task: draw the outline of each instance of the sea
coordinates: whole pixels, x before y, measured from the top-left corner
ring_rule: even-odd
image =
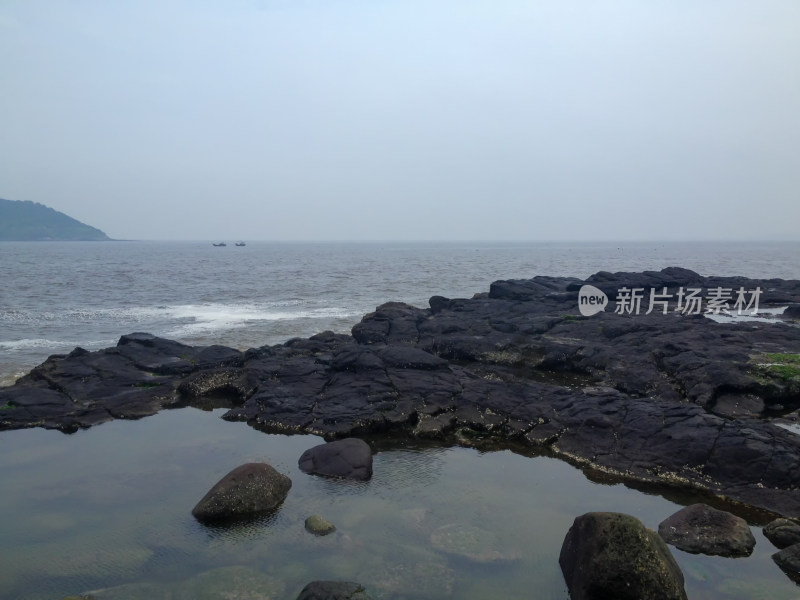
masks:
[[[0,243],[0,385],[8,385],[52,354],[66,353],[77,347],[94,350],[115,345],[121,334],[146,332],[194,345],[220,344],[243,349],[284,342],[294,337],[306,337],[325,330],[347,333],[362,317],[384,302],[399,301],[426,308],[432,295],[463,299],[488,290],[492,281],[547,275],[585,278],[598,271],[642,271],[680,265],[704,275],[740,275],[755,278],[800,279],[800,243],[627,243],[443,242],[286,243],[248,242],[243,246],[216,247],[210,242],[10,242]]]
[[[575,516],[598,509],[633,514],[651,528],[687,504],[704,499],[689,494],[633,487],[547,456],[512,448],[493,452],[372,438],[375,474],[366,484],[329,480],[301,473],[296,462],[303,450],[324,441],[317,437],[268,435],[220,418],[225,409],[179,408],[136,421],[115,421],[71,434],[36,429],[0,432],[0,599],[43,600],[91,593],[97,600],[264,598],[294,600],[304,585],[313,580],[358,580],[375,599],[569,599],[557,561],[562,541]],[[194,345],[221,344],[245,350],[329,330],[344,333],[381,303],[394,300],[426,308],[430,296],[467,297],[487,291],[492,281],[543,275],[585,277],[599,271],[642,271],[680,265],[704,275],[739,275],[761,279],[800,279],[800,243],[605,243],[455,242],[276,243],[248,241],[245,246],[214,247],[211,242],[132,242],[0,243],[0,384],[8,385],[50,356],[80,347],[93,350],[115,345],[119,336],[139,330]],[[751,557],[735,559],[694,555],[670,548],[685,577],[687,595],[694,600],[752,599],[798,600],[800,590],[770,559],[776,549],[762,536],[760,519],[744,513],[758,542]],[[276,515],[228,528],[209,528],[193,520],[191,508],[219,478],[239,464],[266,460],[294,481],[288,497]],[[338,528],[331,536],[315,537],[304,530],[304,518],[317,512]]]

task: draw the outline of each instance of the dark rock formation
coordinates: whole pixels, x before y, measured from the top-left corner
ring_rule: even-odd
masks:
[[[772,555],[773,561],[794,581],[800,585],[800,544],[794,544]]]
[[[704,297],[719,288],[731,290],[730,310],[735,314],[737,290],[761,289],[759,308],[800,303],[800,281],[706,277],[674,267],[657,272],[597,274],[587,279],[547,277],[493,283],[489,292],[470,299],[432,298],[430,310],[395,302],[382,305],[353,328],[352,335],[326,333],[242,352],[218,346],[196,348],[142,334],[123,335],[117,347],[91,353],[78,349],[69,355],[53,356],[10,388],[0,388],[0,429],[39,426],[71,431],[115,418],[137,418],[170,406],[199,405],[222,396],[232,407],[224,418],[244,421],[268,433],[314,433],[327,439],[382,434],[436,438],[445,443],[525,446],[625,480],[691,488],[792,517],[800,517],[800,437],[772,423],[800,417],[800,327],[786,319],[736,321],[723,315],[724,323],[675,311],[679,296],[690,288],[702,289]],[[578,291],[586,283],[609,295],[607,310],[588,318],[579,314]],[[621,310],[615,293],[623,287],[643,290],[639,315]],[[665,315],[659,303],[648,313],[650,292],[671,295]]]
[[[208,523],[217,523],[253,517],[270,513],[276,510],[285,499],[292,485],[291,480],[266,463],[247,463],[236,468],[230,472],[211,488],[192,510],[192,514],[200,521]]]
[[[790,304],[785,310],[783,314],[786,317],[794,319],[800,318],[800,304]]]
[[[776,548],[783,549],[795,544],[800,544],[800,525],[790,520],[781,518],[773,521],[766,525],[763,530],[765,536]]]
[[[746,521],[728,512],[715,509],[705,504],[694,504],[678,511],[660,523],[658,533],[668,543],[686,552],[731,557],[749,556],[754,548],[756,541]]]
[[[369,597],[362,586],[356,583],[350,582],[322,581],[315,581],[304,587],[297,599],[298,600],[369,600]]]
[[[682,573],[663,540],[654,532],[648,529],[635,517],[618,513],[588,513],[576,518],[566,536],[560,553],[559,562],[572,600],[593,600],[599,598],[613,598],[617,600],[685,600],[684,581]]]
[[[305,451],[299,459],[299,467],[303,472],[331,477],[359,480],[364,481],[369,479],[372,475],[372,452],[368,444],[362,440],[355,438],[348,438],[319,445]]]

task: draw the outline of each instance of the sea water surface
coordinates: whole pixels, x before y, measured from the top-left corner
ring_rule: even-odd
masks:
[[[638,271],[679,265],[706,275],[741,275],[756,278],[800,279],[800,243],[532,243],[492,242],[402,243],[282,243],[250,242],[244,247],[213,247],[210,242],[0,242],[0,385],[7,385],[54,353],[65,353],[78,346],[93,350],[114,345],[121,335],[140,330],[191,344],[221,344],[243,349],[278,343],[297,336],[306,337],[327,329],[345,333],[367,313],[386,301],[400,301],[426,308],[430,296],[467,297],[486,291],[494,280],[544,275],[586,277],[598,271]]]
[[[70,435],[38,429],[0,433],[0,598],[52,599],[97,590],[101,599],[264,597],[293,600],[305,584],[316,579],[347,579],[362,582],[376,598],[568,598],[557,560],[563,538],[576,515],[595,510],[627,512],[651,527],[696,498],[657,495],[590,479],[567,463],[543,456],[370,440],[375,450],[375,476],[367,484],[333,481],[303,474],[296,467],[301,452],[322,441],[314,436],[274,436],[219,419],[221,412],[189,408],[166,411],[139,421],[116,421]],[[50,354],[112,346],[121,334],[143,330],[193,344],[220,343],[244,349],[328,330],[346,332],[365,314],[389,299],[425,306],[430,295],[465,297],[487,290],[492,280],[549,275],[585,277],[597,271],[639,270],[681,265],[707,275],[800,278],[800,244],[532,244],[496,243],[288,244],[250,243],[244,247],[215,248],[208,242],[117,242],[0,244],[0,376],[6,385]],[[691,599],[798,599],[800,591],[769,558],[775,550],[752,522],[758,545],[751,557],[739,559],[693,556],[671,548],[685,575],[687,592]],[[208,528],[193,520],[190,509],[217,480],[237,465],[254,460],[268,462],[294,480],[289,496],[277,515],[231,529]],[[317,512],[337,525],[337,533],[320,539],[304,531],[303,520]],[[489,562],[475,562],[476,551],[496,558]],[[455,548],[441,542],[450,537],[460,541]]]

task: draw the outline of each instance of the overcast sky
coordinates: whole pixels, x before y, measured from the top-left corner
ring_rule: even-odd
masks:
[[[800,239],[800,4],[797,0],[551,1],[282,0],[244,1],[73,1],[1,0],[0,5],[0,198],[38,201],[123,239],[405,240],[539,240]]]

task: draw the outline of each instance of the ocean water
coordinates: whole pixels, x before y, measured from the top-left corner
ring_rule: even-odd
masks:
[[[548,457],[373,440],[376,474],[369,483],[352,484],[304,475],[296,466],[302,451],[322,441],[314,436],[273,436],[218,418],[223,411],[171,410],[137,421],[116,421],[70,435],[36,429],[0,433],[0,599],[45,600],[93,591],[100,600],[253,597],[293,600],[305,584],[314,579],[357,580],[379,599],[569,598],[557,563],[561,544],[574,517],[589,511],[618,511],[636,515],[650,528],[695,498],[687,494],[665,496],[591,478],[568,464]],[[431,294],[465,298],[487,290],[492,280],[543,275],[587,276],[599,270],[639,270],[681,265],[704,274],[800,279],[800,244],[604,244],[446,243],[280,244],[262,243],[216,248],[209,242],[120,242],[112,243],[0,243],[0,380],[6,385],[51,354],[112,346],[122,334],[142,330],[192,344],[220,343],[244,349],[328,330],[345,332],[379,304],[394,299],[425,307]],[[760,599],[798,600],[800,591],[769,558],[775,550],[761,533],[761,523],[750,523],[758,544],[752,556],[742,559],[696,556],[671,548],[685,575],[687,595],[694,600]],[[265,460],[293,479],[292,491],[278,513],[270,518],[227,529],[203,527],[191,517],[191,508],[220,477],[241,463]],[[319,512],[338,527],[336,534],[318,539],[303,530],[304,518]],[[460,533],[466,548],[443,547],[441,531]],[[471,540],[500,560],[476,563]]]
[[[114,345],[122,334],[143,331],[192,344],[218,343],[242,349],[276,343],[326,330],[345,332],[383,301],[401,301],[425,308],[430,296],[467,297],[486,291],[493,280],[548,275],[586,277],[598,271],[639,270],[681,266],[709,275],[741,275],[758,278],[800,278],[800,243],[484,243],[278,243],[252,242],[244,247],[213,247],[210,242],[51,243],[0,243],[0,385],[7,385],[52,354],[65,353],[78,346],[93,350]]]

